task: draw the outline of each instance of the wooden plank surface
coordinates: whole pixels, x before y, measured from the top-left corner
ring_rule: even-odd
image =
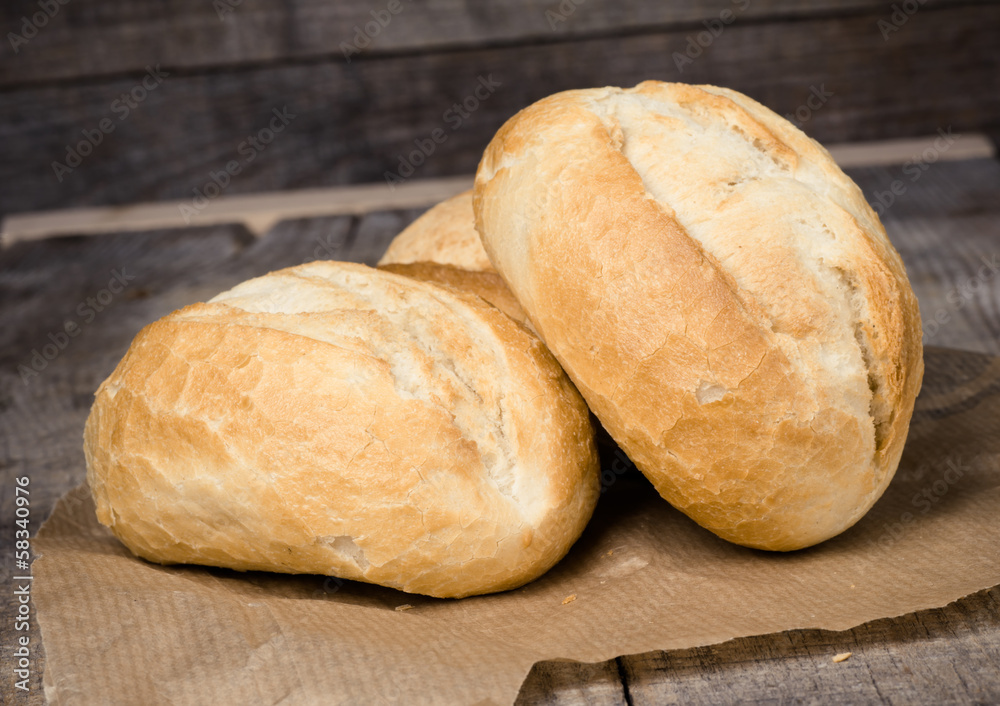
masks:
[[[420,213],[414,210],[282,221],[260,240],[236,225],[20,242],[0,252],[0,508],[5,538],[12,536],[13,477],[31,477],[33,530],[63,492],[84,480],[85,471],[80,438],[93,393],[143,325],[183,305],[208,298],[242,280],[281,267],[316,259],[350,259],[374,263],[394,234]],[[999,586],[940,609],[868,624],[843,633],[800,631],[742,639],[711,647],[624,657],[592,666],[553,662],[537,665],[522,687],[519,704],[633,704],[814,701],[846,703],[988,703],[1000,701],[1000,590]],[[904,258],[925,315],[945,307],[951,318],[929,342],[1000,354],[1000,277],[987,278],[959,308],[947,296],[977,274],[979,258],[1000,255],[1000,163],[990,159],[961,163],[934,163],[907,187],[883,215],[889,234]],[[850,171],[872,201],[897,179],[910,179],[899,165]],[[57,344],[68,319],[80,330],[31,376],[33,353]],[[38,676],[44,667],[44,652],[35,652],[33,694],[21,703],[43,703]],[[118,273],[128,282],[119,295],[101,295]],[[0,644],[11,645],[11,622],[1,621]],[[11,552],[4,551],[1,575],[8,586]],[[833,653],[854,652],[848,662],[833,664]]]
[[[428,207],[472,187],[473,175],[412,180],[387,191],[384,183],[340,186],[218,197],[195,214],[186,214],[181,209],[186,203],[166,201],[131,205],[127,207],[103,206],[11,214],[3,218],[0,233],[0,248],[21,240],[34,240],[63,235],[91,234],[236,223],[244,225],[256,235],[264,235],[279,221],[290,218],[348,215],[363,215],[375,211]],[[929,136],[857,143],[841,143],[824,145],[841,168],[854,168],[860,166],[897,166],[933,147],[940,138],[937,134]],[[997,149],[988,137],[979,133],[961,133],[947,151],[936,153],[935,162],[994,158]]]
[[[609,36],[628,31],[697,26],[704,20],[717,18],[728,9],[745,21],[761,22],[877,11],[890,17],[892,11],[880,0],[702,0],[680,3],[665,3],[642,0],[550,0],[508,0],[486,3],[469,0],[432,0],[416,4],[410,0],[333,3],[322,0],[260,0],[251,3],[240,0],[172,0],[153,5],[133,0],[111,0],[97,4],[77,1],[58,7],[31,38],[34,15],[39,11],[37,0],[15,0],[4,3],[0,12],[1,25],[28,40],[9,50],[0,66],[0,86],[145,71],[146,64],[160,63],[181,69],[192,69],[328,57],[345,58],[342,43],[353,44],[360,52],[354,57],[501,43],[512,43],[596,35]],[[936,4],[969,4],[967,0],[941,0]],[[114,51],[94,51],[93,47],[108,47]]]
[[[384,182],[386,173],[409,172],[418,178],[472,173],[487,142],[501,124],[517,110],[554,91],[596,85],[631,85],[649,78],[723,84],[745,92],[782,114],[793,114],[822,91],[825,102],[815,110],[802,110],[804,130],[826,143],[932,134],[938,129],[995,130],[1000,123],[1000,92],[989,90],[1000,73],[1000,5],[926,5],[886,41],[876,27],[887,11],[779,22],[733,22],[695,60],[678,68],[674,54],[685,52],[696,27],[644,30],[623,36],[581,38],[410,55],[392,54],[345,63],[342,57],[194,72],[163,65],[168,75],[125,115],[120,96],[135,90],[143,95],[140,73],[59,84],[13,87],[0,91],[1,213],[87,205],[196,198],[231,161],[240,169],[222,190],[225,195],[350,183]],[[56,171],[52,163],[68,164],[67,152],[103,123],[113,129],[70,172]],[[247,142],[285,109],[294,117],[259,151]],[[436,129],[447,139],[419,153]],[[472,110],[452,107],[467,101]]]
[[[687,704],[711,706],[728,703],[753,704],[988,704],[1000,702],[1000,586],[965,598],[946,607],[873,622],[842,632],[801,630],[734,640],[715,646],[629,656],[594,665],[550,662],[537,664],[523,685],[517,702],[521,706],[536,704],[666,705]],[[851,658],[835,664],[832,657],[849,651]]]
[[[732,703],[753,704],[800,703],[857,704],[990,704],[1000,700],[1000,587],[959,600],[945,608],[920,612],[894,619],[875,621],[845,632],[799,631],[735,640],[718,646],[623,657],[624,684],[632,704],[706,704]],[[851,652],[849,660],[833,663],[834,655]]]
[[[3,219],[0,234],[0,247],[22,240],[34,240],[63,235],[102,234],[128,231],[239,223],[261,237],[281,220],[346,215],[363,215],[371,212],[415,208],[425,209],[472,187],[473,175],[462,177],[413,180],[388,191],[384,183],[356,185],[222,197],[208,204],[198,213],[187,217],[179,210],[186,202],[159,202],[118,207],[100,207],[68,209],[11,215]],[[965,158],[993,155],[992,145],[982,135],[972,136]]]

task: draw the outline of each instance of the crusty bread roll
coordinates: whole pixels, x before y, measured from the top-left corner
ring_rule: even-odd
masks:
[[[468,190],[436,205],[422,215],[394,238],[378,265],[430,262],[452,265],[466,270],[491,272],[495,271],[481,243],[479,235],[475,228],[472,204],[472,190]]]
[[[542,574],[566,553],[589,519],[598,495],[598,464],[586,405],[541,343],[513,321],[475,296],[360,265],[316,261],[247,281],[205,303],[187,307],[143,328],[112,375],[99,388],[84,434],[89,479],[99,517],[135,554],[159,563],[196,563],[248,570],[328,574],[440,597],[456,597],[514,588]]]
[[[898,464],[923,370],[918,308],[900,259],[862,193],[823,149],[784,119],[742,94],[716,87],[646,82],[628,90],[615,88],[569,91],[542,100],[509,119],[488,146],[476,175],[474,209],[485,249],[538,331],[610,433],[669,502],[718,535],[739,544],[773,550],[799,549],[832,537],[857,521],[884,491]]]

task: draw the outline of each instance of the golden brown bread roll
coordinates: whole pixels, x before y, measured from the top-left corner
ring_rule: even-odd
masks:
[[[316,261],[247,281],[205,303],[187,307],[143,328],[112,375],[99,388],[84,434],[89,479],[99,517],[135,554],[159,563],[196,563],[248,570],[329,574],[436,596],[455,597],[514,588],[542,574],[566,553],[589,519],[598,495],[597,459],[586,405],[540,341],[480,298],[360,265]]]
[[[718,87],[646,82],[630,89],[607,88],[564,92],[542,100],[509,119],[488,146],[476,175],[474,209],[485,249],[539,333],[608,430],[665,499],[719,536],[752,547],[786,551],[811,545],[837,534],[857,521],[884,491],[898,464],[923,370],[919,312],[901,261],[863,195],[823,149],[787,121],[744,95]]]
[[[445,265],[432,262],[418,262],[414,263],[378,265],[379,269],[437,284],[449,286],[474,294],[491,304],[522,325],[527,324],[526,316],[516,299],[495,271],[473,271],[449,265]]]
[[[438,204],[427,211],[394,238],[378,265],[432,262],[450,265],[467,270],[494,272],[493,268],[482,246],[479,235],[475,228],[472,205],[472,190],[468,190]]]

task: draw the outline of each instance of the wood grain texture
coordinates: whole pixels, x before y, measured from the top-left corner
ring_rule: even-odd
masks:
[[[413,178],[473,173],[485,146],[499,126],[517,110],[555,91],[606,84],[627,86],[649,78],[723,84],[749,94],[783,115],[796,112],[819,90],[832,94],[820,108],[803,113],[805,130],[825,143],[931,134],[941,127],[990,131],[1000,124],[1000,93],[986,89],[1000,72],[1000,5],[925,6],[885,42],[876,25],[886,11],[777,22],[733,22],[689,65],[674,62],[701,31],[695,26],[672,29],[645,29],[628,35],[365,58],[346,64],[341,57],[198,72],[162,66],[170,74],[125,116],[116,101],[140,84],[142,72],[80,82],[11,88],[0,92],[0,178],[7,187],[0,194],[0,213],[193,197],[232,160],[242,169],[223,190],[230,194],[363,182],[380,182],[413,156]],[[104,119],[114,128],[73,171],[56,177],[52,164],[67,161],[67,150],[94,132]],[[295,116],[261,151],[240,151],[247,138],[268,127],[274,111],[286,108]],[[415,150],[437,130],[445,137],[427,156]],[[481,80],[490,78],[499,85],[482,101],[473,96]],[[456,112],[453,106],[468,99],[475,110]]]
[[[517,706],[562,704],[574,704],[590,706],[625,706],[631,703],[626,698],[625,686],[622,682],[619,659],[594,664],[567,662],[540,662],[535,664],[522,686],[516,702]]]
[[[133,204],[126,208],[111,206],[90,207],[9,215],[2,220],[0,248],[20,240],[37,240],[66,235],[100,235],[118,232],[207,226],[240,223],[258,236],[263,236],[281,220],[335,216],[359,216],[378,211],[426,208],[473,187],[473,175],[412,180],[387,191],[384,183],[353,185],[237,195],[215,199],[195,215],[181,210],[189,203],[173,201]],[[992,156],[992,145],[985,136],[970,136],[966,158]]]
[[[549,662],[537,664],[522,687],[517,704],[628,704],[632,706],[660,706],[670,704],[743,704],[826,703],[849,704],[893,703],[906,704],[990,704],[1000,700],[1000,587],[971,595],[941,609],[923,611],[892,619],[878,620],[844,632],[802,630],[738,639],[714,646],[628,656],[596,665]],[[621,677],[619,693],[608,676],[617,672]],[[851,658],[834,664],[833,656],[850,651]]]
[[[624,657],[624,682],[632,704],[717,704],[722,703],[769,704],[781,703],[892,704],[989,704],[1000,700],[1000,586],[968,597],[941,609],[924,611],[894,619],[878,620],[844,632],[800,631],[741,639],[709,647]],[[834,664],[834,655],[851,652],[849,660]]]
[[[333,3],[320,0],[260,0],[252,3],[239,0],[173,0],[152,5],[131,0],[90,3],[74,1],[60,8],[27,43],[8,47],[7,59],[0,66],[0,86],[145,71],[145,65],[158,63],[188,69],[344,56],[341,44],[358,42],[359,56],[405,51],[429,51],[449,47],[534,41],[690,25],[718,17],[723,10],[738,8],[741,20],[756,22],[823,15],[884,11],[887,5],[879,0],[753,0],[701,0],[679,4],[635,0],[508,0],[486,3],[469,0],[431,0],[423,3],[401,0],[387,16],[390,0],[372,0],[362,3]],[[14,33],[23,34],[24,17],[32,18],[39,8],[36,0],[16,0],[2,4],[0,23]],[[364,29],[373,20],[382,20],[377,29]],[[943,0],[942,4],[969,4],[956,0]],[[114,51],[93,51],[93,47],[109,47]]]

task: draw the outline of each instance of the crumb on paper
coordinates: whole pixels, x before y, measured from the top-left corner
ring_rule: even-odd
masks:
[[[855,588],[855,584],[851,584],[850,588],[853,589]]]
[[[614,551],[613,549],[612,549],[607,552],[607,556],[612,556]]]
[[[576,600],[577,596],[576,594],[572,594],[563,599],[562,604],[565,605],[572,602]]]
[[[844,662],[852,656],[852,652],[846,652],[842,653],[839,653],[834,656],[832,662],[837,663]]]
[[[395,608],[396,611],[404,611],[412,609],[414,607],[410,604],[403,604],[396,607]]]

